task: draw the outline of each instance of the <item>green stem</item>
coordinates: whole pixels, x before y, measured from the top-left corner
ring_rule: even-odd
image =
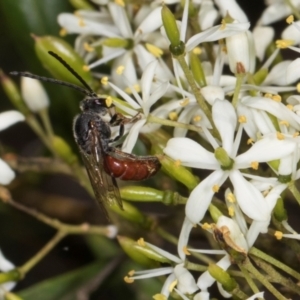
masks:
[[[288,188],[295,198],[299,205],[300,205],[300,193],[297,188],[294,181],[292,181],[288,186]]]
[[[40,261],[60,242],[67,234],[66,232],[62,231],[58,231],[52,239],[37,253],[28,261],[22,266],[18,268],[18,270],[22,276],[23,277]]]
[[[247,258],[244,263],[244,266],[246,270],[247,270],[254,275],[256,279],[264,285],[278,300],[288,300],[267,280],[265,276],[258,271],[253,265],[248,258]]]
[[[259,292],[259,290],[256,285],[253,279],[254,278],[250,276],[249,272],[245,269],[241,263],[238,263],[238,265],[244,276],[244,277],[252,291],[253,291],[254,294]]]
[[[163,125],[187,129],[193,131],[200,132],[202,131],[201,127],[198,127],[198,126],[181,123],[176,121],[168,120],[153,116],[154,115],[149,114],[148,119],[147,117],[147,122],[156,123]]]
[[[243,82],[245,76],[244,72],[243,74],[236,74],[236,78],[237,78],[234,94],[232,101],[232,105],[236,108],[238,103],[238,97],[240,92],[241,86]]]
[[[197,86],[192,73],[187,64],[185,60],[184,55],[180,55],[173,58],[177,59],[183,71],[195,97],[200,107],[203,111],[209,120],[213,127],[213,135],[219,138],[219,134],[215,126],[213,121],[211,112],[205,101],[204,97],[202,96],[198,87]]]
[[[281,262],[268,255],[265,253],[254,247],[253,247],[249,250],[249,254],[251,254],[262,259],[267,262],[273,265],[287,273],[295,278],[299,281],[300,279],[300,274],[291,268],[287,266]]]
[[[48,110],[47,108],[43,109],[44,110],[39,111],[39,116],[40,116],[47,134],[50,141],[51,143],[53,140],[54,134],[51,122],[49,117]]]

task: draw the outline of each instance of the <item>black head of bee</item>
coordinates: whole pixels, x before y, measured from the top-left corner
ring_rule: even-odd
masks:
[[[82,101],[80,103],[80,109],[84,112],[93,112],[101,114],[106,114],[107,112],[107,108],[108,108],[105,101],[105,98],[98,97],[97,95],[92,95],[87,97]]]

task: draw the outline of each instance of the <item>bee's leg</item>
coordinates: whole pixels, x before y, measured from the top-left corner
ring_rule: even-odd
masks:
[[[137,113],[134,117],[130,118],[128,118],[123,115],[119,113],[117,113],[113,115],[109,123],[111,124],[109,125],[115,126],[120,125],[119,131],[119,135],[117,136],[113,139],[108,142],[114,142],[121,138],[124,134],[124,125],[127,124],[135,122],[141,118],[141,114],[139,113]]]

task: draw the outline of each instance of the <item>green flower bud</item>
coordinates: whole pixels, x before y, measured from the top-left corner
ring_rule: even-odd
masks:
[[[170,204],[174,205],[187,203],[185,202],[188,200],[177,193],[172,191],[161,191],[153,188],[140,186],[127,186],[120,189],[121,197],[122,199],[130,201],[143,202],[161,202],[166,205],[170,205]]]
[[[278,181],[285,184],[291,182],[292,178],[292,175],[290,174],[288,175],[279,175],[278,177]]]
[[[126,254],[134,261],[143,266],[152,267],[153,267],[157,264],[153,261],[160,261],[152,257],[157,258],[156,256],[152,255],[149,253],[151,249],[140,246],[139,243],[129,238],[122,236],[118,236],[117,238],[120,245]]]
[[[228,272],[227,272],[217,265],[215,264],[210,264],[208,268],[208,271],[211,276],[217,281],[222,284],[223,288],[228,292],[233,291],[237,286],[237,282],[230,276]]]
[[[116,48],[132,49],[134,45],[134,44],[133,40],[129,39],[113,38],[106,38],[102,43],[102,45],[109,47]]]
[[[180,33],[177,26],[176,20],[173,14],[168,7],[164,5],[161,12],[163,24],[168,38],[170,41],[170,50],[173,54],[177,56],[184,53],[184,43],[180,41]]]
[[[52,141],[52,145],[54,150],[58,155],[61,158],[70,165],[78,161],[77,157],[72,151],[70,147],[65,141],[65,140],[58,136],[54,136]]]
[[[210,204],[209,208],[209,212],[214,222],[217,223],[217,222],[219,218],[219,217],[223,215],[221,211],[215,206],[212,204]]]
[[[215,158],[217,159],[221,166],[222,170],[231,170],[233,166],[234,162],[228,155],[226,151],[221,147],[220,147],[216,149],[214,155],[215,153]]]
[[[74,8],[80,10],[78,9],[87,10],[95,10],[94,8],[88,1],[84,0],[69,0],[69,1]]]
[[[152,228],[153,224],[153,221],[142,213],[142,212],[132,205],[127,202],[123,201],[123,210],[117,205],[111,205],[110,208],[116,213],[125,219],[133,223],[139,224],[142,227],[148,229]]]
[[[268,74],[268,69],[262,68],[264,69],[259,69],[252,77],[253,83],[257,85],[262,85],[260,84],[264,81]]]
[[[51,51],[57,54],[73,68],[88,84],[92,84],[92,76],[90,71],[85,71],[84,68],[85,64],[83,60],[74,50],[70,44],[59,38],[52,36],[42,36],[44,37],[33,36],[35,43],[35,50],[37,55],[39,59],[42,63],[45,68],[56,78],[62,80],[79,85],[80,83],[62,64],[47,52]]]
[[[273,213],[274,213],[274,217],[280,222],[285,221],[288,219],[287,214],[287,212],[284,206],[284,202],[282,198],[280,197],[279,197],[276,203]]]
[[[7,75],[1,71],[3,70],[0,70],[0,81],[5,93],[9,99],[16,108],[17,109],[25,115],[25,116],[30,114],[30,112],[22,98],[20,91],[17,87],[15,83],[12,81],[10,77],[6,76]]]
[[[180,165],[180,163],[178,164],[173,160],[167,156],[163,156],[160,160],[162,167],[163,172],[164,172],[171,177],[182,183],[190,190],[194,189],[198,184],[199,182],[198,178],[193,175],[186,167]]]
[[[191,70],[193,74],[194,78],[200,87],[203,87],[207,85],[206,82],[205,75],[203,71],[201,62],[196,54],[195,54],[191,52],[190,55],[190,62]]]

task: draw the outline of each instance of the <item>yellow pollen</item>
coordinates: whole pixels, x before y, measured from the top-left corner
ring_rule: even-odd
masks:
[[[276,231],[274,235],[276,238],[277,239],[279,240],[282,239],[283,235],[284,234],[280,231]]]
[[[192,50],[193,54],[198,55],[199,55],[203,52],[202,51],[200,47],[196,47]]]
[[[215,185],[212,187],[213,192],[216,193],[219,191],[220,187],[221,186]]]
[[[253,142],[255,141],[251,138],[250,137],[247,141],[247,145],[255,143]]]
[[[86,72],[90,71],[90,70],[89,66],[85,65],[82,67],[82,68],[84,72]]]
[[[293,45],[296,42],[293,40],[276,40],[276,47],[282,49],[286,48]]]
[[[299,82],[296,86],[297,92],[300,93],[300,84]]]
[[[175,160],[174,163],[175,167],[177,167],[181,166],[181,161],[179,160]]]
[[[178,281],[177,279],[175,280],[170,284],[168,289],[170,293],[171,292],[172,292],[176,285],[177,285]]]
[[[81,17],[79,17],[78,24],[80,27],[85,27],[86,25],[83,18]]]
[[[226,23],[224,19],[222,19],[220,28],[218,29],[223,30],[226,28]]]
[[[293,138],[295,138],[299,136],[299,132],[295,132],[293,135]]]
[[[242,115],[240,117],[239,115],[238,122],[241,123],[247,123],[247,119],[246,116]]]
[[[294,17],[295,16],[291,15],[287,17],[286,20],[287,23],[290,24],[294,22]]]
[[[210,230],[212,228],[211,224],[207,223],[205,223],[202,225],[202,229],[206,230]]]
[[[92,52],[96,49],[95,48],[91,46],[87,43],[84,43],[83,45],[84,49],[88,52]]]
[[[101,84],[103,85],[107,85],[108,83],[108,78],[109,77],[105,76],[101,79]]]
[[[192,254],[188,251],[187,246],[184,246],[183,248],[183,252],[187,255],[191,255]]]
[[[278,123],[281,125],[285,125],[283,126],[289,127],[290,125],[288,121],[284,120],[283,120]]]
[[[115,0],[114,2],[120,6],[125,7],[125,4],[123,0]]]
[[[128,274],[131,278],[135,273],[135,270],[130,270],[128,273]]]
[[[193,121],[195,122],[198,122],[202,119],[201,116],[197,115],[193,117]]]
[[[167,297],[165,295],[161,294],[155,294],[152,298],[155,300],[167,300]]]
[[[105,100],[106,106],[109,107],[112,105],[113,101],[112,97],[110,96],[108,96]]]
[[[133,89],[138,92],[142,91],[141,90],[139,84],[134,84],[136,85],[131,86],[131,88],[129,87],[127,87],[123,90],[128,94],[132,94],[132,89]]]
[[[59,32],[59,34],[62,38],[63,37],[67,35],[67,30],[65,28],[61,28]]]
[[[184,107],[184,106],[188,105],[189,101],[190,101],[189,98],[185,98],[184,100],[180,102],[180,105]]]
[[[146,43],[145,46],[148,51],[156,57],[158,58],[162,56],[163,54],[163,50],[156,46],[152,44],[148,43]]]
[[[227,197],[225,198],[231,203],[235,203],[236,201],[236,199],[233,193],[228,193]]]
[[[251,162],[250,166],[251,164],[251,166],[254,170],[258,170],[259,164],[257,161],[253,161],[255,162]]]
[[[276,134],[278,140],[284,140],[285,138],[285,137],[282,133],[278,132]]]
[[[116,72],[118,75],[122,75],[122,74],[124,71],[125,67],[123,66],[119,66],[118,68],[117,66]]]
[[[145,243],[144,238],[140,238],[137,242],[138,245],[142,247],[145,247]]]
[[[264,96],[264,97],[272,99],[272,97],[273,95],[269,93],[266,93]]]
[[[289,104],[286,105],[286,106],[289,110],[293,111],[294,107],[293,105]]]
[[[127,276],[125,276],[124,279],[125,282],[129,284],[133,283],[134,281],[135,280]]]
[[[177,112],[170,112],[169,115],[168,114],[170,120],[175,121],[178,119],[178,115]]]
[[[228,208],[228,213],[230,217],[233,217],[235,214],[234,208],[231,206]]]
[[[273,95],[271,99],[277,102],[281,102],[282,99],[280,95]]]

